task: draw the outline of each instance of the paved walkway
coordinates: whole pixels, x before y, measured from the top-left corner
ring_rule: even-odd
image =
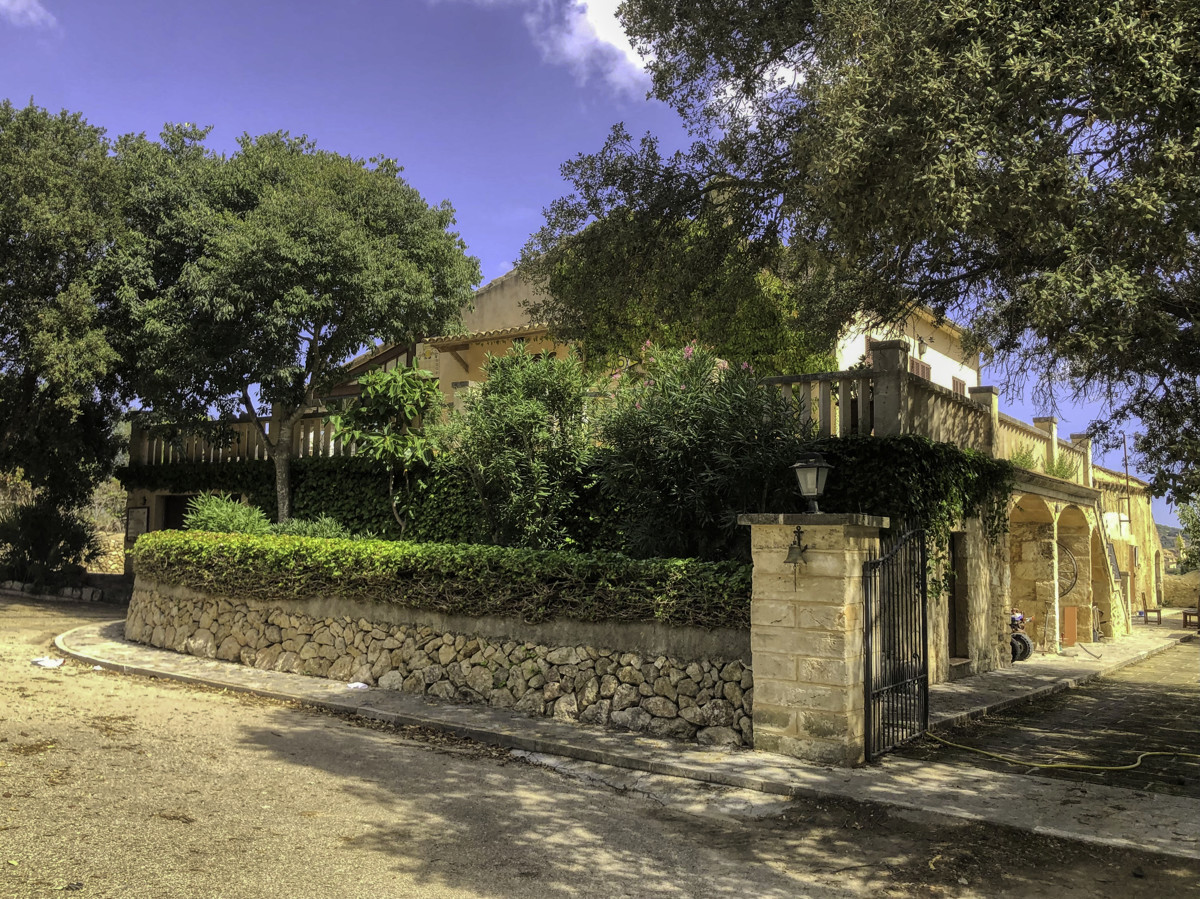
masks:
[[[1120,770],[1044,769],[1033,764],[1072,763],[1106,768],[1133,764],[1143,752],[1200,753],[1200,643],[1192,642],[1176,645],[1150,658],[1034,704],[1009,707],[955,728],[940,730],[938,735],[953,742],[1032,763],[1024,769],[927,739],[900,750],[905,757],[931,761],[973,765],[995,771],[1023,772],[1081,783],[1121,787],[1200,800],[1200,759],[1177,756],[1147,756],[1138,767]]]
[[[1194,823],[1200,819],[1200,800],[1117,787],[1082,786],[1063,780],[892,756],[875,765],[852,770],[816,767],[785,756],[756,752],[707,749],[623,733],[588,728],[552,719],[531,719],[480,706],[437,704],[424,698],[385,689],[349,690],[345,684],[304,676],[261,671],[231,663],[210,661],[129,643],[123,640],[123,622],[80,627],[57,638],[58,649],[80,660],[129,673],[159,676],[307,703],[339,712],[408,725],[433,727],[478,741],[534,752],[791,797],[832,796],[914,810],[937,817],[983,821],[1090,843],[1200,860],[1200,840]],[[1059,690],[1166,650],[1188,636],[1165,626],[1141,629],[1128,639],[1104,647],[1104,659],[1083,661],[1065,658],[1031,660],[1022,667],[973,678],[974,690],[964,681],[934,691],[934,706],[958,706],[940,714],[945,722],[979,713],[983,703],[991,701],[1010,705],[1041,691]]]

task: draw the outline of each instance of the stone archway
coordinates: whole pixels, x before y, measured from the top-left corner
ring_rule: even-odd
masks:
[[[1093,642],[1092,579],[1092,527],[1083,511],[1075,505],[1066,505],[1057,516],[1057,539],[1060,633],[1063,643]]]
[[[1010,597],[1012,606],[1031,620],[1027,625],[1028,632],[1037,649],[1056,649],[1058,626],[1057,607],[1055,513],[1045,500],[1034,494],[1022,494],[1016,497],[1010,516],[1009,550],[1010,554]]]

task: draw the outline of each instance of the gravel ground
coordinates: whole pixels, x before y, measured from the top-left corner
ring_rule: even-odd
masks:
[[[69,660],[59,669],[37,669],[30,660],[52,654],[52,637],[79,624],[119,617],[121,609],[0,599],[0,897],[49,897],[68,892],[97,897],[246,897],[805,897],[926,896],[1167,897],[1200,895],[1200,866],[1162,857],[1088,847],[979,824],[946,825],[849,802],[794,802],[778,817],[751,820],[694,814],[524,763],[506,752],[419,729],[357,723],[305,708],[168,682],[92,670]],[[693,808],[697,789],[727,801],[728,793],[680,782]]]

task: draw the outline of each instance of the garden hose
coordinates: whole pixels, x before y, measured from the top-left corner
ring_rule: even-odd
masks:
[[[930,733],[925,733],[928,737],[948,746],[976,753],[1014,765],[1046,769],[1066,769],[1108,771],[1132,770],[1140,766],[1144,758],[1152,756],[1168,756],[1200,759],[1200,754],[1185,752],[1159,751],[1147,751],[1139,754],[1136,761],[1130,764],[1117,766],[1104,766],[1073,763],[1038,763],[1026,761],[949,741]]]

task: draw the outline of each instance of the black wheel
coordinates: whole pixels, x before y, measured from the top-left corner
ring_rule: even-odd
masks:
[[[1025,661],[1032,655],[1034,648],[1032,641],[1026,633],[1018,632],[1011,635],[1011,642],[1013,658],[1013,662]]]
[[[1064,597],[1072,591],[1078,582],[1078,566],[1075,556],[1067,546],[1060,542],[1057,544],[1059,560],[1058,568],[1059,582],[1059,598]]]

